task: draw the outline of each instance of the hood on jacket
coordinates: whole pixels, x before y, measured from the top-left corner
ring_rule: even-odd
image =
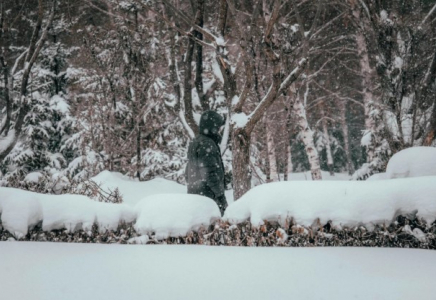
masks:
[[[211,138],[218,144],[221,140],[221,136],[219,134],[219,128],[225,124],[224,118],[221,115],[214,111],[208,110],[210,111],[205,111],[201,116],[199,128],[199,133],[203,135],[207,136]]]

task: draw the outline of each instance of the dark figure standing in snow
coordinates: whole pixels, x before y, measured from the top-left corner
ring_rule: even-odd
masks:
[[[188,151],[188,162],[185,175],[188,186],[188,193],[203,195],[214,200],[220,209],[222,216],[227,206],[227,202],[224,193],[224,169],[219,146],[221,139],[219,133],[220,129],[224,124],[224,119],[217,113],[213,111],[207,111],[202,114],[199,129],[200,132],[190,144]]]

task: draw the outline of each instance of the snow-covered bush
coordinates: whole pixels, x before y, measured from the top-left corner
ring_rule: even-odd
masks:
[[[386,178],[390,179],[397,178],[415,177],[424,176],[432,176],[436,175],[436,148],[432,147],[413,147],[401,151],[392,156],[388,163],[386,170]]]
[[[390,224],[400,214],[416,214],[418,218],[424,219],[427,224],[432,224],[436,219],[436,202],[434,198],[436,191],[436,176],[379,181],[329,181],[278,182],[261,185],[252,189],[227,208],[224,218],[235,225],[248,219],[256,226],[260,226],[266,221],[274,221],[283,223],[292,218],[295,223],[305,226],[310,226],[315,223],[325,224],[331,220],[333,226],[342,227],[353,227],[362,224],[371,230],[376,224]]]

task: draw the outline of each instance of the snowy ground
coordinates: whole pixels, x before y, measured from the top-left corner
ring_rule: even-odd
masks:
[[[436,266],[436,252],[421,250],[361,248],[252,248],[189,246],[150,246],[40,243],[5,243],[0,243],[0,298],[19,300],[70,300],[84,299],[97,300],[126,299],[130,300],[207,299],[263,299],[333,299],[337,300],[364,299],[398,300],[403,299],[435,299],[436,287],[434,283]]]

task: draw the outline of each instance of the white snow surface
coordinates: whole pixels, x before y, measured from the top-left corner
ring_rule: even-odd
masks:
[[[401,178],[425,176],[432,176],[436,175],[436,147],[413,147],[401,151],[393,155],[389,161],[386,171],[386,175],[388,179]]]
[[[33,300],[118,300],[122,299],[137,300],[177,300],[181,299],[202,300],[244,299],[257,300],[273,299],[278,300],[297,299],[314,300],[322,299],[351,300],[381,299],[386,300],[435,300],[436,287],[434,283],[436,264],[436,251],[404,249],[350,248],[260,248],[159,245],[114,245],[13,242],[1,242],[0,247],[0,290],[2,299]]]
[[[221,215],[218,207],[213,200],[203,196],[186,194],[160,194],[145,198],[137,204],[135,208],[138,213],[138,218],[134,226],[136,231],[141,234],[152,234],[154,231],[156,239],[164,239],[170,236],[172,237],[185,236],[190,230],[196,230],[204,225],[208,225],[216,220],[220,219]]]
[[[246,125],[249,120],[249,117],[244,113],[240,113],[232,115],[232,117],[231,121],[233,125],[237,128],[242,128]]]
[[[319,218],[320,224],[325,224],[330,220],[336,227],[364,225],[371,230],[375,224],[392,222],[399,213],[411,213],[417,210],[417,216],[426,220],[429,224],[436,219],[436,176],[376,181],[336,181],[326,182],[320,181],[280,182],[265,184],[252,189],[237,201],[230,205],[225,212],[224,219],[234,224],[242,222],[249,219],[254,226],[262,225],[265,220],[285,223],[286,219],[293,218],[296,223],[305,226],[311,226]]]
[[[366,179],[366,181],[370,181],[383,180],[387,179],[386,177],[386,173],[377,173],[370,176],[370,177]]]

